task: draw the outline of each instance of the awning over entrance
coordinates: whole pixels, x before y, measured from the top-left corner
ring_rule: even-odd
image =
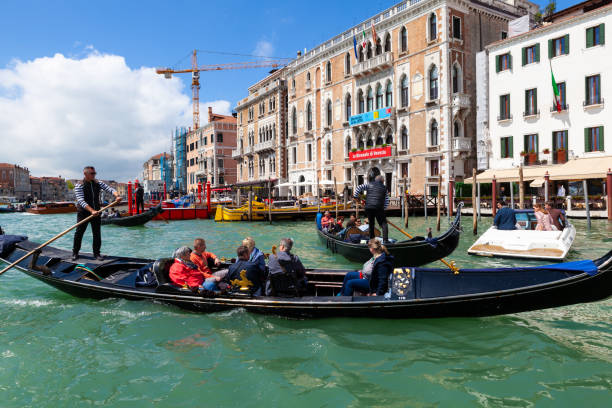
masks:
[[[605,178],[608,170],[612,165],[612,157],[598,157],[575,159],[559,165],[529,166],[523,167],[523,177],[524,181],[532,181],[532,187],[542,187],[544,177],[547,171],[551,180],[575,180]],[[497,182],[519,182],[518,167],[510,169],[489,169],[477,175],[477,181],[481,183],[491,183],[494,175]],[[464,179],[464,183],[469,184],[474,183],[472,177]],[[541,183],[538,179],[542,179]]]
[[[539,188],[541,188],[543,185],[545,181],[545,179],[543,178],[536,178],[530,183],[530,187]]]

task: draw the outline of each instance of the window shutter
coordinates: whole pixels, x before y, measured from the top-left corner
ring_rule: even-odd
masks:
[[[511,108],[510,101],[511,103],[510,94],[507,95],[508,107],[508,115],[507,115],[509,119],[511,116]]]
[[[540,62],[540,45],[539,43],[535,45],[535,60],[536,62]]]
[[[589,145],[588,140],[589,128],[585,128],[584,131],[584,151],[587,152],[589,151]]]
[[[525,113],[529,112],[529,92],[527,89],[525,92],[525,110],[524,108]]]
[[[585,77],[585,103],[589,104],[589,78],[587,77]]]
[[[594,32],[593,28],[588,28],[586,31],[586,47],[588,48],[593,46],[593,42]]]
[[[494,58],[496,58],[496,73],[499,73],[500,71],[500,56],[498,55]]]
[[[548,41],[548,53],[549,59],[553,58],[553,41],[554,40],[550,39]]]
[[[605,44],[605,24],[603,23],[599,25],[600,34],[599,32],[600,38],[600,44]]]
[[[539,136],[537,133],[535,136],[535,152],[538,153],[539,151]]]
[[[534,111],[533,113],[537,114],[538,109],[537,96],[537,89],[538,88],[534,89],[534,105],[533,107]]]
[[[506,147],[505,142],[506,138],[502,138],[500,139],[501,143],[501,158],[505,158],[506,156]]]
[[[513,158],[514,157],[513,152],[513,136],[510,136],[509,139],[508,143],[509,151],[509,157]]]
[[[565,54],[569,54],[570,52],[570,47],[569,34],[568,34],[564,36],[565,48]]]
[[[504,114],[504,107],[503,100],[503,96],[500,96],[499,98],[500,114],[500,118],[503,118]]]
[[[599,133],[598,150],[600,151],[604,151],[604,128],[605,127],[601,126],[599,128]]]
[[[510,71],[512,68],[512,56],[509,52],[508,57],[508,64]]]
[[[527,48],[525,47],[523,48],[522,49],[522,66],[525,66],[527,62]]]

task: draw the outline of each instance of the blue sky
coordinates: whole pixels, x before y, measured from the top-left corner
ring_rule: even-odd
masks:
[[[294,57],[297,50],[310,49],[397,2],[356,0],[351,2],[322,0],[300,1],[244,1],[218,2],[175,0],[121,1],[115,0],[97,1],[0,0],[0,160],[28,165],[35,175],[78,175],[81,162],[72,166],[68,151],[79,141],[92,147],[84,155],[96,154],[110,176],[120,179],[136,177],[143,161],[157,152],[167,150],[170,130],[177,125],[191,125],[190,78],[186,73],[171,82],[152,74],[150,68],[160,66],[189,65],[188,56],[193,49],[218,51],[240,54]],[[228,114],[238,100],[246,96],[247,87],[265,76],[266,69],[243,70],[203,73],[201,77],[201,111],[205,113],[207,103]],[[26,134],[49,147],[38,156],[7,141]],[[199,53],[199,64],[250,61],[252,57]],[[566,0],[558,3],[557,10],[574,3]]]

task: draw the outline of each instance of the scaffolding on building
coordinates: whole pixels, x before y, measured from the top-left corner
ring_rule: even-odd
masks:
[[[186,192],[187,185],[186,170],[186,141],[188,130],[186,127],[177,127],[174,132],[173,137],[174,175],[172,184],[175,190],[182,193]]]

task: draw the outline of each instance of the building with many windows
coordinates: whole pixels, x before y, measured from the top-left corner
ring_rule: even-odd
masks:
[[[537,10],[535,4],[522,0],[505,1],[415,0],[402,2],[366,20],[307,52],[301,53],[286,68],[271,75],[250,90],[252,103],[240,103],[237,109],[249,106],[239,125],[239,135],[245,148],[268,141],[259,137],[260,121],[265,120],[276,125],[273,146],[265,145],[268,157],[277,159],[276,175],[282,187],[281,194],[313,191],[317,183],[329,188],[336,179],[340,190],[343,186],[351,188],[364,181],[370,170],[382,174],[391,193],[399,195],[405,182],[409,191],[433,194],[437,191],[438,177],[442,177],[445,190],[449,180],[461,180],[475,165],[475,54],[489,44],[504,38],[508,30],[508,21]],[[238,151],[243,161],[242,181],[260,178],[260,170],[266,171],[266,161],[261,164],[261,155]],[[270,88],[266,94],[281,96],[286,88],[287,100],[286,111],[261,114],[260,105],[267,100],[259,94],[264,85]]]
[[[497,179],[502,178],[503,170],[514,169],[517,177],[519,164],[529,171],[532,187],[542,187],[544,173],[548,172],[552,179],[565,182],[580,177],[574,170],[579,167],[590,173],[594,178],[603,177],[612,163],[612,143],[605,141],[605,134],[612,132],[612,110],[609,103],[612,99],[612,53],[606,41],[606,26],[612,26],[612,5],[592,0],[574,6],[550,16],[542,26],[488,46],[486,50],[488,66],[487,90],[488,124],[484,133],[489,136],[479,154],[490,170],[478,178],[485,183],[496,173]]]
[[[164,152],[153,156],[143,164],[143,170],[141,180],[145,194],[158,193],[163,193],[164,189],[164,181],[166,184],[166,189],[169,190],[172,185],[172,168],[171,170],[172,156],[169,154]]]
[[[13,197],[18,200],[22,201],[31,195],[30,173],[28,169],[15,164],[5,163],[0,163],[0,197]]]

